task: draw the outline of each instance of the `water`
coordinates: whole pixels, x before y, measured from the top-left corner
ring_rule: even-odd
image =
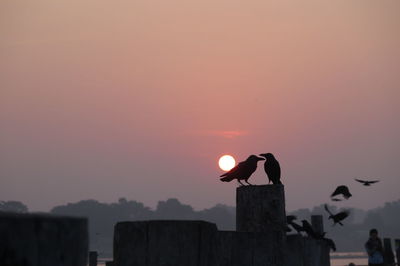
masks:
[[[343,258],[341,259],[331,259],[331,266],[348,266],[348,264],[352,262],[353,263],[357,266],[366,265],[368,265],[367,258]],[[98,266],[105,266],[105,262],[98,261]]]
[[[348,264],[352,262],[353,263],[357,266],[366,265],[368,265],[368,261],[367,254],[364,252],[338,252],[336,253],[331,253],[331,266],[348,266]]]

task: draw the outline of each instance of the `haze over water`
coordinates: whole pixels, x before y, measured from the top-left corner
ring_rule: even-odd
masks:
[[[400,68],[399,1],[267,1],[263,0],[145,1],[54,1],[50,0],[22,1],[7,0],[0,3],[0,186],[1,200],[18,200],[27,204],[31,210],[47,210],[55,205],[91,198],[108,202],[124,197],[155,206],[157,201],[173,197],[198,208],[209,207],[217,203],[234,204],[236,184],[221,183],[218,178],[221,173],[216,161],[223,154],[232,154],[239,162],[251,154],[271,152],[280,160],[288,210],[313,206],[327,201],[329,195],[338,184],[348,185],[354,196],[347,204],[354,207],[371,208],[398,199],[400,143],[400,89]],[[371,189],[356,184],[352,178],[382,180]],[[256,184],[265,184],[267,180],[261,166],[249,181]]]

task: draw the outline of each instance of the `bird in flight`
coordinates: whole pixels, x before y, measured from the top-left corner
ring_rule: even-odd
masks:
[[[346,199],[348,199],[353,195],[350,192],[348,187],[344,185],[340,185],[340,187],[339,185],[331,195],[331,199],[332,198],[338,195],[344,195],[342,196]],[[336,199],[335,201],[337,201]]]
[[[340,222],[342,221],[349,216],[350,212],[346,210],[344,211],[342,211],[336,214],[333,214],[329,209],[326,203],[324,206],[324,207],[326,211],[327,211],[330,216],[329,215],[329,219],[332,219],[334,223],[333,226],[337,224],[337,223],[343,226],[344,225]]]
[[[280,180],[281,176],[281,170],[279,162],[277,161],[272,153],[264,153],[259,155],[265,158],[264,169],[266,173],[269,180],[269,184],[272,181],[273,184],[282,184]]]
[[[356,181],[361,183],[365,186],[370,186],[372,184],[379,182],[379,180],[367,181],[365,180],[355,179]]]
[[[246,160],[241,162],[229,171],[219,176],[223,178],[219,179],[224,182],[229,182],[235,179],[241,184],[239,185],[245,185],[240,181],[243,180],[248,184],[251,185],[248,181],[248,180],[253,173],[254,173],[257,168],[257,162],[265,159],[258,157],[255,155],[250,155]]]

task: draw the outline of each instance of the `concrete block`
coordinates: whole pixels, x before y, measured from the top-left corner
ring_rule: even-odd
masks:
[[[84,218],[66,217],[37,214],[0,213],[0,266],[86,266],[88,250],[88,233],[87,220]]]
[[[201,221],[145,221],[141,222],[120,222],[115,226],[114,237],[114,262],[116,266],[210,266],[217,265],[216,243],[217,231],[215,224]]]

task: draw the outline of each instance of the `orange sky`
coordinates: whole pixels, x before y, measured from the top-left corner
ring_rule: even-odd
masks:
[[[220,154],[231,153],[240,161],[251,153],[272,152],[281,161],[288,209],[308,207],[325,202],[337,184],[347,184],[356,196],[347,204],[357,207],[374,207],[386,201],[398,199],[400,143],[400,106],[400,33],[400,1],[295,1],[237,0],[104,1],[100,0],[70,1],[37,0],[33,1],[4,0],[0,5],[0,200],[22,200],[33,210],[45,210],[57,204],[91,198],[103,201],[114,201],[121,197],[138,200],[153,206],[159,200],[175,197],[198,208],[209,207],[217,203],[234,204],[236,184],[219,183],[217,161]],[[381,183],[367,192],[352,181],[353,177],[382,179]],[[267,180],[260,168],[251,180],[261,185]]]

